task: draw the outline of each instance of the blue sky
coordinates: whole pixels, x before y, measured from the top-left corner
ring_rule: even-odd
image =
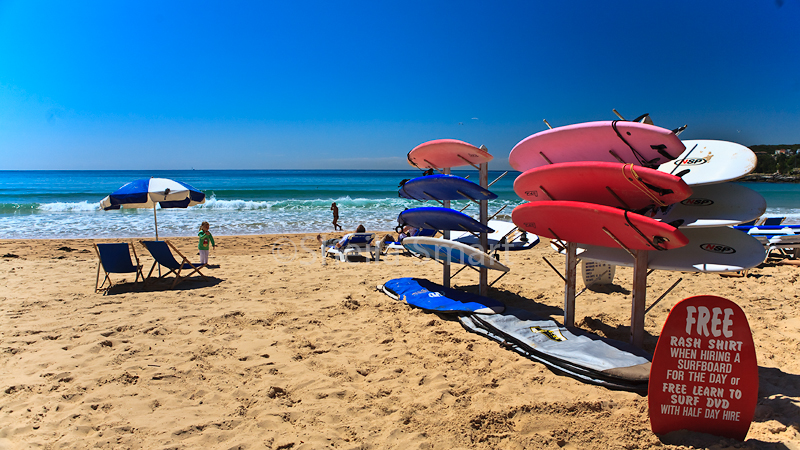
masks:
[[[800,0],[754,0],[588,1],[554,2],[530,1],[374,2],[66,1],[0,0],[0,151],[3,169],[404,169],[406,152],[430,139],[452,138],[486,146],[495,157],[489,168],[508,169],[507,155],[517,142],[546,128],[542,118],[554,126],[597,120],[613,120],[612,107],[629,119],[648,112],[657,125],[672,129],[688,123],[683,139],[721,139],[745,144],[800,144]]]

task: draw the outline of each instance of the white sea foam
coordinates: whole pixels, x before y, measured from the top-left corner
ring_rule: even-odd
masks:
[[[99,202],[92,202],[84,201],[82,202],[63,202],[45,203],[38,206],[38,209],[42,211],[55,212],[72,212],[95,211],[99,210],[100,206]]]

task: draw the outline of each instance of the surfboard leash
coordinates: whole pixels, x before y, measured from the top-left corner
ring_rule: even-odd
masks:
[[[646,195],[654,202],[656,206],[662,207],[668,205],[658,197],[672,193],[673,191],[669,189],[664,189],[648,183],[643,182],[634,169],[634,164],[630,163],[622,167],[623,177],[627,179],[633,186]],[[626,168],[630,172],[630,176],[626,172]]]
[[[618,131],[617,124],[618,120],[614,120],[612,123],[612,127],[616,134],[630,149],[632,153],[637,160],[642,166],[654,168],[657,166],[656,162],[658,158],[654,158],[653,160],[648,160],[642,155],[624,138],[619,130]],[[661,153],[661,151],[658,152]]]
[[[668,242],[668,239],[660,236],[656,236],[651,240],[643,233],[633,224],[628,216],[628,211],[624,211],[624,217],[630,227],[636,231],[647,243],[657,250],[666,252],[667,248],[661,246],[662,243]]]

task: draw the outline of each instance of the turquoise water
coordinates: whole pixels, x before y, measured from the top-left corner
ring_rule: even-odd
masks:
[[[330,205],[336,201],[340,210],[340,224],[348,231],[363,223],[368,230],[387,230],[395,228],[397,215],[405,209],[420,206],[420,202],[399,198],[397,192],[399,181],[421,175],[421,171],[195,171],[0,171],[0,238],[83,238],[148,237],[154,234],[153,211],[148,209],[107,211],[99,210],[100,200],[126,183],[138,178],[161,177],[184,181],[207,194],[207,203],[186,209],[157,210],[159,237],[194,236],[201,221],[210,221],[214,235],[332,232]],[[741,183],[762,194],[767,200],[769,216],[787,216],[788,223],[800,223],[800,184],[768,183]],[[500,197],[490,203],[490,214],[505,206],[497,218],[509,220],[512,209],[523,201],[513,192],[513,181],[519,173],[511,172],[489,188]],[[477,170],[452,171],[477,182]],[[463,212],[477,217],[478,209],[473,204]],[[467,206],[467,202],[453,202],[457,209]],[[490,172],[490,182],[503,172]]]

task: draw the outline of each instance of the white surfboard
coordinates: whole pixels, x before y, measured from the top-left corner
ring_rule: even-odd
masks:
[[[657,210],[652,216],[653,218],[682,228],[691,227],[708,227],[731,226],[750,221],[759,217],[766,211],[766,200],[757,192],[735,183],[722,183],[713,185],[693,186],[693,192],[690,197],[682,201]]]
[[[487,225],[496,232],[487,234],[487,239],[490,251],[499,250],[503,251],[508,250],[522,250],[534,247],[539,241],[539,237],[535,234],[524,232],[518,232],[515,223],[498,220],[489,220]],[[473,234],[468,232],[453,232],[450,239],[459,242],[472,246],[479,246],[479,238]],[[504,237],[506,242],[501,243]]]
[[[585,286],[604,285],[613,284],[616,266],[606,262],[586,260],[582,260],[581,265],[582,278]]]
[[[686,149],[678,158],[660,165],[657,170],[679,176],[689,185],[694,186],[718,183],[735,180],[753,171],[757,162],[755,154],[748,148],[737,143],[713,140],[688,140],[682,141]]]
[[[745,270],[761,264],[766,256],[766,249],[758,240],[738,230],[726,227],[715,228],[689,228],[682,230],[689,241],[689,245],[666,251],[648,251],[648,268],[660,270],[695,272],[727,272]],[[625,266],[634,266],[634,258],[622,248],[615,248],[578,244],[578,258],[605,262]]]
[[[437,238],[425,237],[408,237],[402,240],[402,244],[407,250],[438,260],[501,271],[507,273],[510,269],[486,253],[463,243]]]

